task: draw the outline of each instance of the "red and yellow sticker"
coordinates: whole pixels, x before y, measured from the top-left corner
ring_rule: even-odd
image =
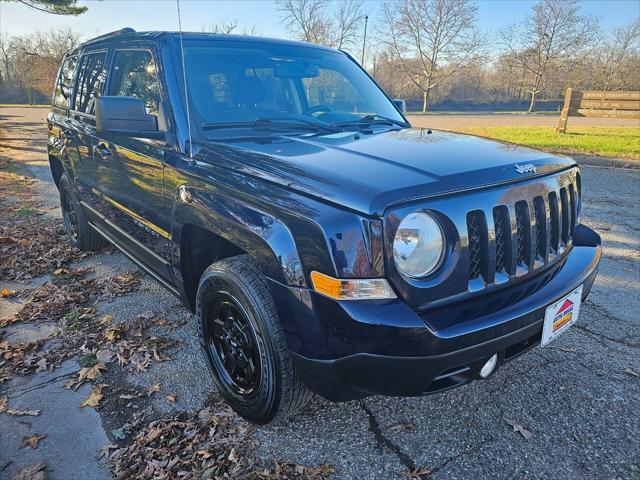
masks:
[[[573,302],[567,299],[559,310],[554,319],[553,326],[553,332],[558,330],[572,319],[573,315],[573,309],[574,305]]]

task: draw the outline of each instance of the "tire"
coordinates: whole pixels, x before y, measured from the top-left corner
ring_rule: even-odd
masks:
[[[261,424],[279,421],[296,412],[306,404],[311,394],[297,374],[287,348],[284,335],[272,297],[258,268],[249,255],[241,255],[216,262],[206,269],[201,278],[197,292],[196,309],[200,342],[215,383],[219,391],[234,411],[252,423]]]
[[[89,224],[85,214],[80,205],[70,181],[66,174],[63,174],[60,179],[59,187],[60,197],[60,201],[65,228],[70,241],[77,248],[82,251],[97,251],[103,248],[107,245],[107,241],[95,230]]]

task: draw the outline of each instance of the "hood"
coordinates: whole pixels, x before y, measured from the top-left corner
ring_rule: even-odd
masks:
[[[410,200],[502,183],[525,180],[568,168],[576,164],[568,157],[556,156],[518,146],[467,135],[438,131],[429,134],[423,129],[407,129],[370,135],[347,132],[307,138],[293,137],[279,137],[264,140],[229,144],[209,143],[205,148],[217,164],[277,183],[301,192],[368,215],[381,215],[387,206]],[[516,167],[531,164],[537,172],[526,169]]]

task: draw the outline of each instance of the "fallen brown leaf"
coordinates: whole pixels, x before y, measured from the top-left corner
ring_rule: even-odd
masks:
[[[87,406],[95,408],[98,407],[104,395],[102,393],[102,385],[98,385],[93,387],[88,397],[85,398],[80,404],[80,408],[83,408]]]
[[[530,440],[534,435],[534,434],[525,428],[514,421],[505,418],[505,422],[511,426],[512,426],[514,432],[517,432],[521,434],[526,440]]]
[[[109,458],[111,449],[112,450],[114,450],[118,448],[118,446],[114,444],[107,444],[99,450],[97,457],[98,460],[102,458],[103,457]]]
[[[416,428],[415,424],[410,422],[405,422],[398,424],[391,427],[390,428],[391,431],[405,431],[412,430]]]
[[[5,298],[9,297],[15,294],[16,292],[7,288],[5,288],[0,291],[0,297]]]
[[[37,362],[36,363],[37,368],[35,371],[35,373],[39,373],[47,370],[48,366],[48,362],[46,358],[43,358]]]
[[[105,337],[108,341],[113,342],[124,335],[124,328],[121,324],[110,327],[106,330],[104,334]]]
[[[113,359],[115,355],[115,353],[108,349],[101,349],[96,352],[96,357],[99,362],[106,363],[110,363]]]
[[[22,440],[22,447],[30,446],[33,449],[37,449],[40,440],[45,439],[47,435],[33,434],[29,436],[24,436]]]
[[[40,415],[41,411],[39,410],[27,410],[25,411],[13,409],[7,407],[8,401],[8,397],[3,395],[0,399],[0,413],[6,413],[10,415],[17,416],[36,416]]]
[[[153,395],[152,394],[160,391],[161,389],[161,385],[162,384],[158,383],[147,388],[147,396]]]
[[[176,395],[174,394],[170,394],[166,395],[167,400],[173,403],[177,402],[176,401]]]
[[[432,470],[422,467],[418,467],[410,471],[401,472],[401,475],[408,478],[415,480],[422,480],[422,477],[430,474]]]
[[[94,380],[99,377],[102,373],[102,371],[106,370],[106,366],[101,361],[95,365],[91,367],[87,367],[83,368],[78,371],[78,377],[65,382],[64,387],[73,390],[77,390],[83,383],[89,380]]]

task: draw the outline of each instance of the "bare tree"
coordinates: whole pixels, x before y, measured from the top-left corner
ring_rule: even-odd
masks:
[[[332,11],[331,4],[328,0],[277,0],[278,9],[281,13],[284,24],[292,30],[297,38],[303,41],[324,45],[340,49],[354,46],[356,42],[360,37],[360,20],[364,18],[362,0],[342,0],[337,11]]]
[[[545,88],[545,83],[550,69],[557,69],[578,56],[594,38],[599,29],[598,21],[593,17],[581,14],[577,0],[540,0],[520,25],[515,25],[500,33],[507,51],[512,54],[526,72],[526,90],[530,97],[530,105],[528,111],[532,112],[535,108],[537,97]]]
[[[380,42],[387,46],[416,87],[422,94],[424,112],[428,111],[430,91],[444,83],[461,70],[475,62],[481,54],[484,41],[476,27],[477,7],[469,0],[403,0],[385,4],[382,10],[383,18],[377,29]]]
[[[4,1],[14,1],[28,6],[36,10],[57,15],[72,15],[77,16],[87,11],[87,6],[76,6],[77,0],[1,0]]]
[[[3,80],[8,85],[22,92],[30,103],[36,102],[37,96],[47,98],[51,94],[56,74],[62,58],[67,51],[79,44],[79,35],[68,29],[62,29],[45,33],[39,32],[10,38],[4,37],[0,43],[0,57],[2,62]]]
[[[238,26],[238,19],[222,19],[203,28],[203,32],[217,33],[224,34],[231,34]]]
[[[640,20],[637,20],[629,25],[617,28],[613,31],[613,35],[606,39],[595,51],[595,60],[596,68],[602,75],[601,86],[602,90],[607,91],[611,89],[618,79],[618,88],[624,84],[624,80],[619,78],[634,57],[637,58],[640,53]],[[636,70],[636,75],[640,74]]]

